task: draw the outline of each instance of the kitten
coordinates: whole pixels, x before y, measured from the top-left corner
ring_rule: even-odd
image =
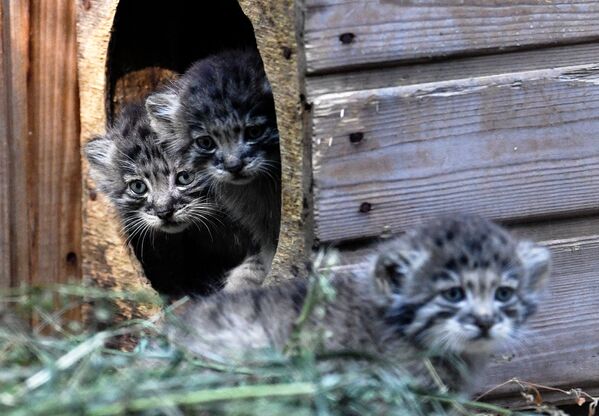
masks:
[[[232,289],[252,284],[259,285],[268,272],[276,249],[280,225],[280,180],[281,175],[278,133],[273,95],[258,54],[252,51],[229,51],[197,61],[169,90],[150,95],[145,104],[152,120],[152,126],[173,153],[190,161],[195,169],[205,174],[211,191],[220,204],[224,206],[231,216],[250,232],[255,244],[260,247],[259,255],[249,256],[243,264],[229,275],[227,286]]]
[[[168,295],[194,294],[205,295],[222,286],[225,273],[239,264],[251,248],[249,236],[227,218],[220,207],[208,197],[202,176],[182,160],[166,154],[151,127],[147,113],[142,105],[130,105],[124,109],[112,128],[104,135],[90,140],[84,149],[90,164],[90,173],[100,190],[106,194],[118,212],[127,241],[131,243],[135,253],[141,262],[147,277],[158,292]]]
[[[303,328],[309,333],[319,332],[325,334],[323,341],[325,349],[360,351],[378,355],[406,370],[420,384],[428,388],[438,386],[423,361],[424,356],[429,358],[445,386],[454,392],[465,393],[474,376],[481,373],[489,354],[503,344],[520,339],[523,325],[535,311],[541,291],[549,275],[550,255],[547,249],[527,241],[517,242],[501,227],[480,218],[468,217],[442,219],[412,230],[403,236],[378,246],[369,273],[333,277],[330,283],[335,290],[334,299],[324,303],[324,314],[312,314]],[[270,348],[282,350],[288,343],[308,290],[305,281],[297,280],[280,286],[235,293],[222,293],[204,301],[190,303],[182,312],[180,321],[186,324],[186,331],[175,325],[169,327],[170,336],[197,354],[213,358],[242,356],[253,349]]]

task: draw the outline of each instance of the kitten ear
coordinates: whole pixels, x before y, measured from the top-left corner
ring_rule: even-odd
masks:
[[[178,95],[171,91],[166,91],[164,92],[155,93],[146,98],[145,107],[149,115],[152,128],[158,133],[161,138],[172,134],[175,117],[180,104]]]
[[[429,257],[428,251],[405,246],[402,244],[388,244],[381,247],[382,250],[376,259],[373,272],[376,284],[379,289],[386,294],[401,293],[407,282],[427,261]]]
[[[100,170],[108,168],[111,164],[112,155],[114,146],[115,146],[113,140],[106,136],[96,136],[89,140],[84,147],[85,154],[92,168]]]
[[[98,136],[89,140],[84,147],[84,151],[87,159],[90,165],[90,176],[101,186],[109,180],[108,177],[112,163],[112,157],[115,147],[114,141],[106,136]]]
[[[539,291],[544,287],[549,277],[551,266],[551,258],[550,251],[546,248],[535,244],[529,241],[523,241],[518,243],[516,250],[518,256],[524,267],[528,279],[527,284],[530,289],[534,291]]]

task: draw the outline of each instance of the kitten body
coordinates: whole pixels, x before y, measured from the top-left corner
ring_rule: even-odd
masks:
[[[162,294],[170,295],[193,294],[205,295],[222,286],[225,273],[239,264],[251,248],[252,244],[248,234],[230,220],[222,209],[209,195],[202,177],[186,162],[165,152],[151,127],[145,108],[141,105],[128,105],[104,136],[97,137],[89,141],[85,149],[90,165],[90,173],[100,190],[106,194],[118,212],[125,236],[131,245],[153,287]]]
[[[168,90],[154,94],[147,99],[146,106],[152,119],[152,125],[166,145],[174,154],[187,160],[198,170],[206,175],[209,188],[214,197],[251,235],[254,243],[260,248],[259,253],[251,253],[240,267],[230,273],[227,287],[232,288],[260,284],[268,272],[276,249],[280,225],[281,198],[280,193],[280,164],[279,141],[273,96],[258,54],[253,51],[229,51],[200,60],[195,64]]]
[[[439,387],[422,359],[428,358],[446,387],[455,392],[466,393],[477,375],[481,373],[489,354],[502,345],[519,339],[524,324],[534,311],[541,291],[549,272],[549,251],[532,243],[514,241],[506,231],[492,223],[475,217],[462,217],[458,219],[444,219],[413,230],[401,237],[378,246],[369,272],[333,277],[329,282],[335,290],[334,299],[323,303],[324,313],[312,314],[302,329],[308,334],[323,333],[324,349],[361,351],[380,356],[404,369],[422,386]],[[213,298],[189,304],[180,316],[186,330],[174,325],[169,328],[171,337],[197,354],[215,359],[223,357],[238,358],[256,349],[273,348],[280,351],[288,344],[309,289],[305,281],[297,280],[281,286],[231,293],[220,293]]]

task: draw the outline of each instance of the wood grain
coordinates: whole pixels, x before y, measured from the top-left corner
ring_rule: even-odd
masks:
[[[401,0],[304,0],[303,10],[304,16],[303,32],[305,41],[305,55],[308,73],[335,71],[352,67],[460,54],[470,54],[561,43],[569,43],[595,39],[599,36],[599,3],[588,0],[565,1],[523,0],[505,1],[469,0],[451,4],[437,0],[417,1]],[[350,33],[354,35],[349,43],[340,41],[340,35]]]
[[[31,2],[30,15],[31,19],[28,106],[32,164],[28,167],[32,173],[30,188],[31,225],[31,284],[37,284],[80,280],[81,192],[80,179],[81,175],[79,141],[79,106],[77,84],[75,1],[69,0],[41,0]]]
[[[449,81],[323,95],[314,98],[313,149],[316,236],[322,241],[362,238],[399,231],[413,223],[442,213],[476,212],[492,218],[527,220],[594,212],[599,208],[599,150],[594,133],[599,127],[599,74],[597,65],[576,66]],[[364,139],[356,145],[347,138],[353,132],[364,133]]]
[[[9,260],[3,268],[3,273],[9,273],[2,278],[2,286],[12,285],[30,282],[31,250],[29,186],[31,174],[29,168],[31,161],[30,149],[31,139],[29,133],[28,110],[28,82],[27,75],[29,51],[29,30],[30,26],[29,5],[28,1],[18,2],[6,2],[2,3],[2,67],[3,89],[0,93],[5,111],[0,114],[0,123],[6,135],[0,138],[6,150],[7,163],[4,167],[8,175],[3,178],[6,191],[4,197],[8,206],[3,210],[8,210],[8,224],[3,233],[11,247],[2,257],[9,256]]]
[[[574,218],[536,224],[511,225],[512,232],[519,237],[539,242],[549,247],[553,257],[553,273],[549,289],[537,315],[531,321],[531,335],[522,344],[503,354],[497,354],[485,380],[486,389],[515,377],[531,382],[568,389],[578,387],[596,386],[596,376],[599,372],[599,334],[593,330],[599,310],[599,298],[595,295],[599,289],[599,239],[599,217]],[[375,252],[370,244],[357,247],[341,252],[342,264],[336,267],[336,273],[348,273],[368,268],[370,258]],[[516,386],[509,386],[494,393],[491,397],[495,400],[508,395],[510,405],[516,404],[513,398],[518,396]],[[554,396],[553,401],[564,401],[567,397]]]
[[[569,66],[592,64],[599,62],[599,44],[595,43],[542,48],[530,50],[472,57],[458,57],[448,60],[417,64],[410,64],[372,69],[366,69],[316,76],[306,77],[306,89],[308,101],[312,102],[314,98],[325,94],[384,88],[396,86],[408,85],[492,76],[497,74],[522,72]]]
[[[10,228],[10,212],[11,206],[9,198],[10,192],[10,170],[9,165],[10,159],[8,109],[8,98],[3,94],[0,98],[0,193],[3,197],[0,198],[0,289],[11,287],[11,251]],[[3,91],[7,91],[9,80],[7,74],[6,63],[8,59],[6,48],[9,46],[6,37],[8,34],[6,30],[4,4],[0,1],[0,22],[2,22],[2,28],[0,32],[0,85]]]

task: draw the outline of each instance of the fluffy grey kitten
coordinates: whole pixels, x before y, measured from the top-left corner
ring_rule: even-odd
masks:
[[[156,290],[165,295],[195,294],[205,295],[222,286],[225,273],[240,264],[252,246],[249,236],[232,222],[218,204],[209,197],[204,180],[189,163],[165,152],[150,124],[146,109],[141,105],[130,105],[125,107],[113,126],[103,135],[90,140],[85,147],[85,152],[90,163],[90,174],[101,191],[106,194],[118,212],[124,233],[142,264],[146,275]]]
[[[280,224],[280,164],[279,141],[273,96],[259,56],[255,51],[229,51],[197,61],[170,89],[152,95],[145,101],[152,120],[152,125],[168,148],[175,154],[188,160],[196,170],[202,172],[215,199],[224,206],[231,216],[250,232],[255,244],[260,247],[260,253],[247,258],[242,266],[231,272],[227,285],[230,288],[260,284],[269,270],[276,248]]]
[[[308,333],[321,332],[325,349],[362,351],[380,356],[404,369],[420,384],[426,387],[439,387],[423,358],[429,359],[444,385],[454,392],[466,393],[477,375],[481,374],[490,353],[504,344],[520,340],[523,326],[536,309],[541,291],[549,275],[550,255],[547,249],[527,241],[516,241],[501,227],[477,217],[460,217],[439,220],[410,231],[403,236],[377,246],[369,273],[333,277],[330,283],[335,290],[335,298],[323,304],[324,314],[312,315],[304,328]],[[230,294],[224,293],[203,301],[190,303],[180,316],[187,329],[171,325],[170,332],[173,339],[198,354],[213,358],[242,356],[254,349],[273,348],[281,351],[289,341],[307,293],[306,282],[296,280],[285,285]]]

